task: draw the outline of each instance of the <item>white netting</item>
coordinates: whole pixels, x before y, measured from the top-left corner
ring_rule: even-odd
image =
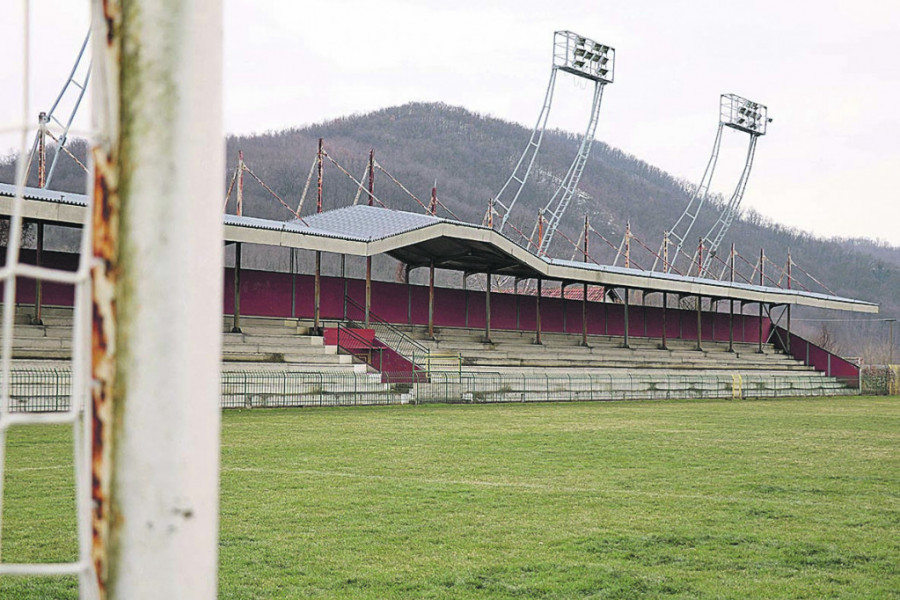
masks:
[[[21,82],[13,82],[14,87],[3,92],[7,95],[16,95],[20,84],[21,112],[17,115],[3,114],[4,123],[0,132],[5,142],[13,142],[17,153],[14,197],[0,197],[0,219],[9,219],[5,263],[0,269],[0,282],[2,286],[2,326],[0,352],[0,518],[2,520],[8,431],[12,428],[56,424],[70,425],[73,430],[78,547],[77,558],[70,563],[6,563],[2,554],[3,524],[0,520],[0,574],[33,576],[78,575],[80,597],[87,598],[97,597],[91,550],[92,545],[90,460],[91,454],[91,425],[89,396],[90,374],[90,229],[89,208],[83,208],[84,219],[77,268],[73,271],[25,263],[20,253],[25,223],[42,217],[35,201],[27,199],[28,173],[39,130],[38,114],[58,105],[57,118],[43,124],[47,138],[63,141],[72,114],[86,82],[84,65],[70,75],[78,85],[64,87],[64,94],[54,102],[54,97],[31,97],[37,67],[30,54],[36,46],[46,51],[49,40],[53,47],[54,60],[69,63],[79,51],[42,35],[41,26],[46,6],[24,0],[18,7],[8,6],[4,10],[7,27],[18,20],[18,29],[6,38],[20,38],[21,48],[6,59],[17,64],[21,72]],[[74,287],[74,311],[70,362],[71,383],[62,410],[41,412],[15,389],[20,370],[13,354],[17,323],[17,284],[28,280],[57,283]],[[82,107],[78,122],[88,122],[87,107]],[[88,131],[72,129],[69,134],[89,135]],[[62,11],[73,11],[72,5],[62,5]],[[81,4],[78,9],[87,12],[87,6]]]

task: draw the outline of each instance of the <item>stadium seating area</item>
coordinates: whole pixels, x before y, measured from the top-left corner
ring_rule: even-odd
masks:
[[[626,349],[621,336],[589,335],[588,346],[582,346],[580,334],[544,333],[540,345],[534,343],[534,332],[492,330],[490,343],[484,340],[484,329],[438,327],[432,340],[423,326],[396,326],[435,355],[461,357],[455,364],[437,361],[420,367],[428,372],[417,378],[418,386],[394,374],[380,374],[358,357],[341,352],[337,346],[325,344],[323,336],[310,335],[311,323],[306,320],[247,316],[241,318],[241,333],[232,333],[232,317],[223,316],[223,404],[233,406],[266,406],[319,404],[362,404],[431,401],[510,401],[698,397],[814,395],[846,394],[848,386],[765,344],[761,354],[756,343],[735,343],[733,352],[728,352],[728,342],[706,340],[699,351],[694,340],[668,339],[668,349],[661,349],[659,338],[631,337]],[[14,369],[67,369],[71,355],[72,311],[67,307],[44,307],[41,325],[30,325],[32,307],[18,307],[13,345]]]

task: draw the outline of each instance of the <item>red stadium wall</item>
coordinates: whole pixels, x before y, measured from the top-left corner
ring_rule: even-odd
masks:
[[[291,274],[248,270],[241,270],[241,315],[312,318],[314,314],[314,277],[310,275],[294,275],[294,305],[291,309]],[[395,324],[428,325],[428,290],[426,286],[374,281],[372,285],[372,312],[382,319]],[[435,327],[485,327],[485,295],[483,291],[435,288]],[[535,296],[495,293],[491,294],[492,328],[529,331],[536,330],[537,300]],[[578,333],[582,331],[582,300],[541,297],[541,331]],[[601,302],[588,302],[587,313],[588,330],[590,334],[624,335],[624,305]],[[662,308],[632,304],[629,308],[629,335],[637,337],[661,337],[663,324]],[[322,277],[320,316],[326,320],[342,319],[344,312],[343,294],[345,281],[336,277]],[[668,308],[666,320],[667,337],[696,340],[697,336],[696,311]],[[729,314],[704,312],[702,316],[702,340],[728,341]],[[759,335],[758,316],[735,314],[735,341],[756,343]],[[348,296],[361,306],[365,300],[365,281],[349,278],[346,282]],[[226,269],[223,312],[233,314],[233,269]],[[362,311],[347,304],[347,317],[358,321],[364,318]],[[763,317],[763,339],[769,335],[771,321]]]
[[[313,318],[313,276],[242,269],[241,294],[241,312],[245,315],[259,316]],[[399,324],[428,325],[428,287],[376,281],[372,283],[372,312],[388,322]],[[481,291],[441,288],[435,288],[435,326],[440,327],[460,327],[483,328],[485,324],[485,293]],[[491,294],[492,328],[531,331],[536,329],[536,296],[495,293]],[[819,371],[850,381],[860,375],[857,366],[793,334],[789,350],[792,356]],[[321,277],[321,316],[324,320],[340,320],[344,314],[344,291],[361,306],[365,302],[365,284],[364,280]],[[582,300],[542,297],[541,302],[542,331],[581,334]],[[624,332],[624,305],[601,302],[587,302],[588,333],[622,336]],[[629,309],[629,335],[637,337],[661,337],[663,321],[661,308],[632,305]],[[667,312],[666,337],[693,340],[697,338],[696,312],[669,308]],[[728,341],[728,313],[703,312],[702,317],[702,340]],[[43,303],[49,306],[72,306],[74,302],[74,286],[45,282],[43,286]],[[759,333],[757,316],[735,314],[734,341],[756,343]],[[45,251],[42,257],[44,265],[74,271],[77,267],[77,255]],[[17,278],[16,303],[26,305],[34,303],[35,287],[33,279]],[[224,313],[233,314],[233,269],[225,269]],[[23,263],[35,264],[35,251],[23,249],[20,256]],[[363,320],[362,311],[347,305],[347,317],[356,320]],[[772,326],[770,319],[763,317],[763,337],[767,340]],[[773,335],[776,345],[788,335],[779,328],[780,337]],[[5,262],[5,252],[0,252],[0,266]],[[294,280],[294,302],[292,307],[291,283]]]
[[[788,331],[778,326],[773,339],[777,347],[789,354],[794,358],[819,371],[842,380],[849,384],[859,385],[860,367],[833,353],[794,334],[790,334],[790,349],[788,350],[785,343],[788,339]]]

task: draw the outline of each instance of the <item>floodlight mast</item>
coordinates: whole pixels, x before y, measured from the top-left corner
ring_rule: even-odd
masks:
[[[54,155],[41,187],[49,187],[51,183],[59,157],[66,144],[69,131],[88,87],[92,66],[87,49],[91,34],[90,29],[85,37],[71,71],[66,81],[49,111],[40,113],[38,129],[29,162],[29,166],[35,155],[39,150],[39,141],[49,130],[49,125],[54,124],[60,128]],[[67,117],[58,118],[62,98],[73,95],[76,97]],[[80,67],[87,62],[87,66],[82,77],[78,76]],[[44,156],[38,156],[39,162],[43,162]]]
[[[750,137],[743,171],[728,203],[723,209],[715,223],[703,238],[702,245],[706,250],[699,267],[698,277],[707,272],[721,242],[729,229],[742,201],[754,160],[758,138],[766,134],[768,124],[771,120],[768,116],[766,106],[732,94],[722,95],[720,106],[720,121],[729,127],[748,133]]]
[[[556,216],[556,224],[574,194],[592,143],[604,84],[613,82],[615,49],[569,31],[556,31],[554,35],[553,64],[541,111],[528,143],[509,178],[502,187],[493,202],[493,216],[499,217],[498,232],[503,230],[529,176],[540,147],[551,108],[557,73],[560,70],[595,82],[594,98],[588,128],[577,155],[559,188],[548,206],[551,207],[551,231],[556,231],[552,221]],[[558,202],[556,209],[552,208],[554,201]]]
[[[705,250],[702,261],[698,265],[698,277],[706,272],[740,205],[752,167],[758,138],[766,133],[768,122],[767,107],[734,94],[724,94],[720,96],[719,122],[711,156],[702,179],[681,216],[676,221],[669,233],[669,240],[673,245],[670,250],[671,258],[663,266],[663,272],[668,272],[676,262],[683,250],[702,207],[706,199],[717,164],[722,138],[722,134],[725,127],[748,133],[750,137],[743,171],[733,194],[714,225],[702,240],[702,244]],[[695,250],[688,267],[687,273],[697,261],[698,255]],[[660,260],[657,255],[651,270],[655,270]],[[658,254],[663,255],[662,245]]]
[[[599,111],[604,85],[596,81],[589,124],[580,144],[579,149],[565,176],[545,208],[545,215],[549,215],[547,219],[547,226],[545,234],[540,240],[538,250],[539,255],[546,255],[561,219],[573,197],[577,194],[579,182],[591,150],[595,132],[599,118]]]

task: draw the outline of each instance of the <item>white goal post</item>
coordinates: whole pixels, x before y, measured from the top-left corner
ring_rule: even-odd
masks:
[[[19,263],[27,138],[30,130],[28,34],[25,38],[24,102],[15,199],[5,266],[0,271],[4,289],[0,398],[0,469],[9,427],[70,422],[76,430],[75,454],[80,558],[65,564],[1,564],[0,575],[79,575],[81,598],[120,599],[215,599],[217,587],[219,440],[219,383],[222,334],[223,228],[220,204],[223,196],[224,138],[222,127],[222,0],[92,0],[92,173],[87,184],[91,203],[78,272],[70,273]],[[67,413],[11,413],[9,392],[17,276],[76,285],[71,408]],[[29,0],[23,0],[26,31]]]

